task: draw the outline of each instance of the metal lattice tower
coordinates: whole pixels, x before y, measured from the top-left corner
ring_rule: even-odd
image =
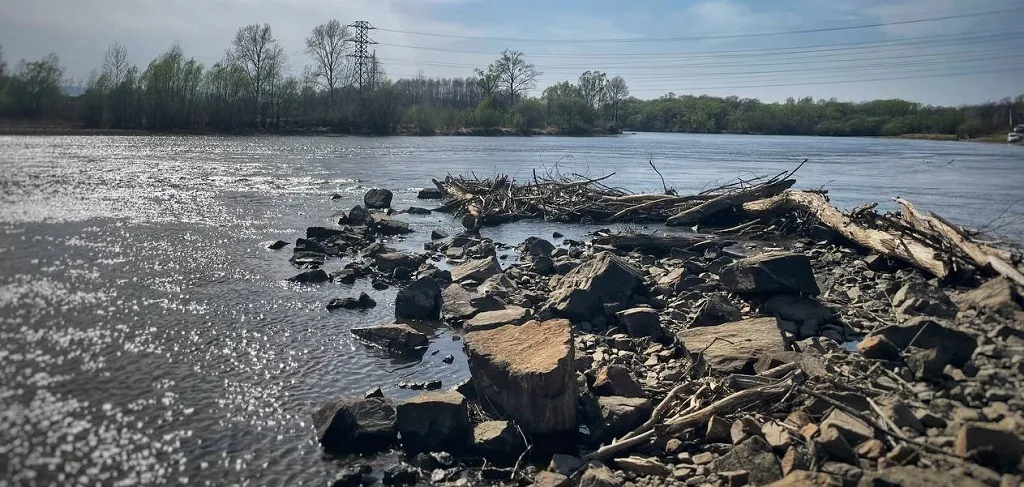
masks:
[[[365,89],[372,75],[370,72],[371,66],[369,61],[374,56],[369,53],[368,45],[378,44],[369,37],[369,30],[375,29],[368,21],[358,21],[348,26],[356,29],[356,34],[353,41],[355,45],[355,52],[349,56],[355,59],[356,81],[360,90]]]

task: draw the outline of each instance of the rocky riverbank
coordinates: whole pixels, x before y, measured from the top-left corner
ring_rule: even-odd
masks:
[[[991,271],[961,272],[939,279],[903,254],[873,252],[803,213],[751,238],[742,226],[714,234],[640,235],[596,230],[587,242],[533,237],[515,246],[520,259],[504,267],[496,256],[504,244],[478,236],[479,218],[469,219],[466,233],[450,236],[436,231],[420,254],[395,251],[382,242],[410,231],[391,208],[391,192],[371,189],[362,205],[342,214],[336,228],[311,227],[294,245],[291,260],[301,271],[292,280],[305,283],[372,281],[375,290],[399,285],[394,322],[351,330],[360,339],[398,354],[420,354],[437,326],[460,330],[472,378],[467,384],[412,384],[429,392],[396,404],[376,389],[361,397],[339,397],[313,414],[317,438],[327,453],[351,460],[332,485],[490,484],[558,486],[924,485],[1019,485],[1024,447],[1024,320],[1020,285]],[[359,459],[390,449],[401,450],[403,461],[378,473]],[[334,309],[375,306],[372,296],[354,296],[334,303]],[[354,261],[329,274],[322,267],[341,255]],[[443,188],[423,190],[424,199],[450,198]],[[1019,255],[1007,252],[1010,266],[1019,265]]]

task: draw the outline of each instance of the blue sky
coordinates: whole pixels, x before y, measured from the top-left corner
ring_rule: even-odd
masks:
[[[0,41],[9,64],[56,52],[72,78],[83,79],[100,64],[106,47],[115,40],[127,46],[132,62],[142,66],[177,40],[188,54],[208,64],[220,59],[239,25],[269,21],[289,57],[288,68],[297,75],[309,61],[303,53],[303,39],[314,25],[335,17],[345,23],[365,19],[381,29],[373,32],[378,56],[391,77],[430,76],[470,76],[474,67],[487,65],[504,48],[519,49],[542,71],[535,94],[551,83],[574,78],[587,68],[625,77],[634,96],[651,99],[665,93],[751,97],[774,102],[801,96],[855,100],[899,97],[931,104],[953,105],[993,100],[1024,93],[1024,65],[1019,54],[1024,46],[1024,5],[1016,0],[717,0],[671,1],[547,0],[164,0],[37,0],[6,5],[0,20]],[[977,16],[981,13],[1014,8],[1021,12]],[[893,24],[864,28],[849,28],[869,24]],[[821,32],[785,34],[800,31],[825,29]]]

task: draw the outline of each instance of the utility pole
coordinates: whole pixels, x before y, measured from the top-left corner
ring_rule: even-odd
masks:
[[[356,34],[353,42],[355,43],[355,52],[349,56],[355,59],[356,79],[359,90],[364,90],[367,86],[372,76],[370,62],[373,55],[369,54],[368,46],[378,43],[369,38],[369,30],[375,29],[368,21],[358,21],[348,26],[356,29]]]

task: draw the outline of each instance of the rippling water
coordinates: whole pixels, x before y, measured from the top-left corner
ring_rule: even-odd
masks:
[[[1020,206],[1003,213],[1021,194],[1024,150],[1000,145],[863,139],[657,135],[644,134],[609,138],[273,138],[165,137],[0,137],[0,485],[224,483],[275,484],[324,483],[336,468],[315,446],[309,414],[326,400],[380,386],[396,398],[409,394],[394,387],[400,381],[439,379],[450,385],[467,376],[463,360],[447,366],[440,360],[461,345],[443,331],[419,364],[403,364],[352,340],[349,327],[388,321],[395,291],[372,291],[366,283],[304,287],[284,282],[297,271],[286,262],[291,252],[265,251],[260,242],[302,236],[305,226],[330,224],[330,214],[358,203],[366,187],[383,186],[396,191],[396,208],[417,204],[414,191],[446,173],[507,173],[526,180],[533,169],[601,175],[617,172],[611,183],[635,190],[660,190],[662,183],[646,163],[651,156],[670,184],[683,192],[698,190],[709,182],[782,171],[810,158],[798,175],[800,187],[828,187],[837,205],[851,207],[900,195],[963,224],[981,226],[996,218],[1009,238],[1024,237]],[[415,237],[394,245],[418,249],[432,228],[456,229],[448,216],[401,216],[418,230]],[[367,312],[326,312],[326,301],[367,290],[381,305]],[[489,230],[488,235],[513,245],[529,234],[549,235],[555,226],[518,224]],[[558,228],[572,238],[586,230]],[[345,197],[340,202],[328,199],[335,191]]]

